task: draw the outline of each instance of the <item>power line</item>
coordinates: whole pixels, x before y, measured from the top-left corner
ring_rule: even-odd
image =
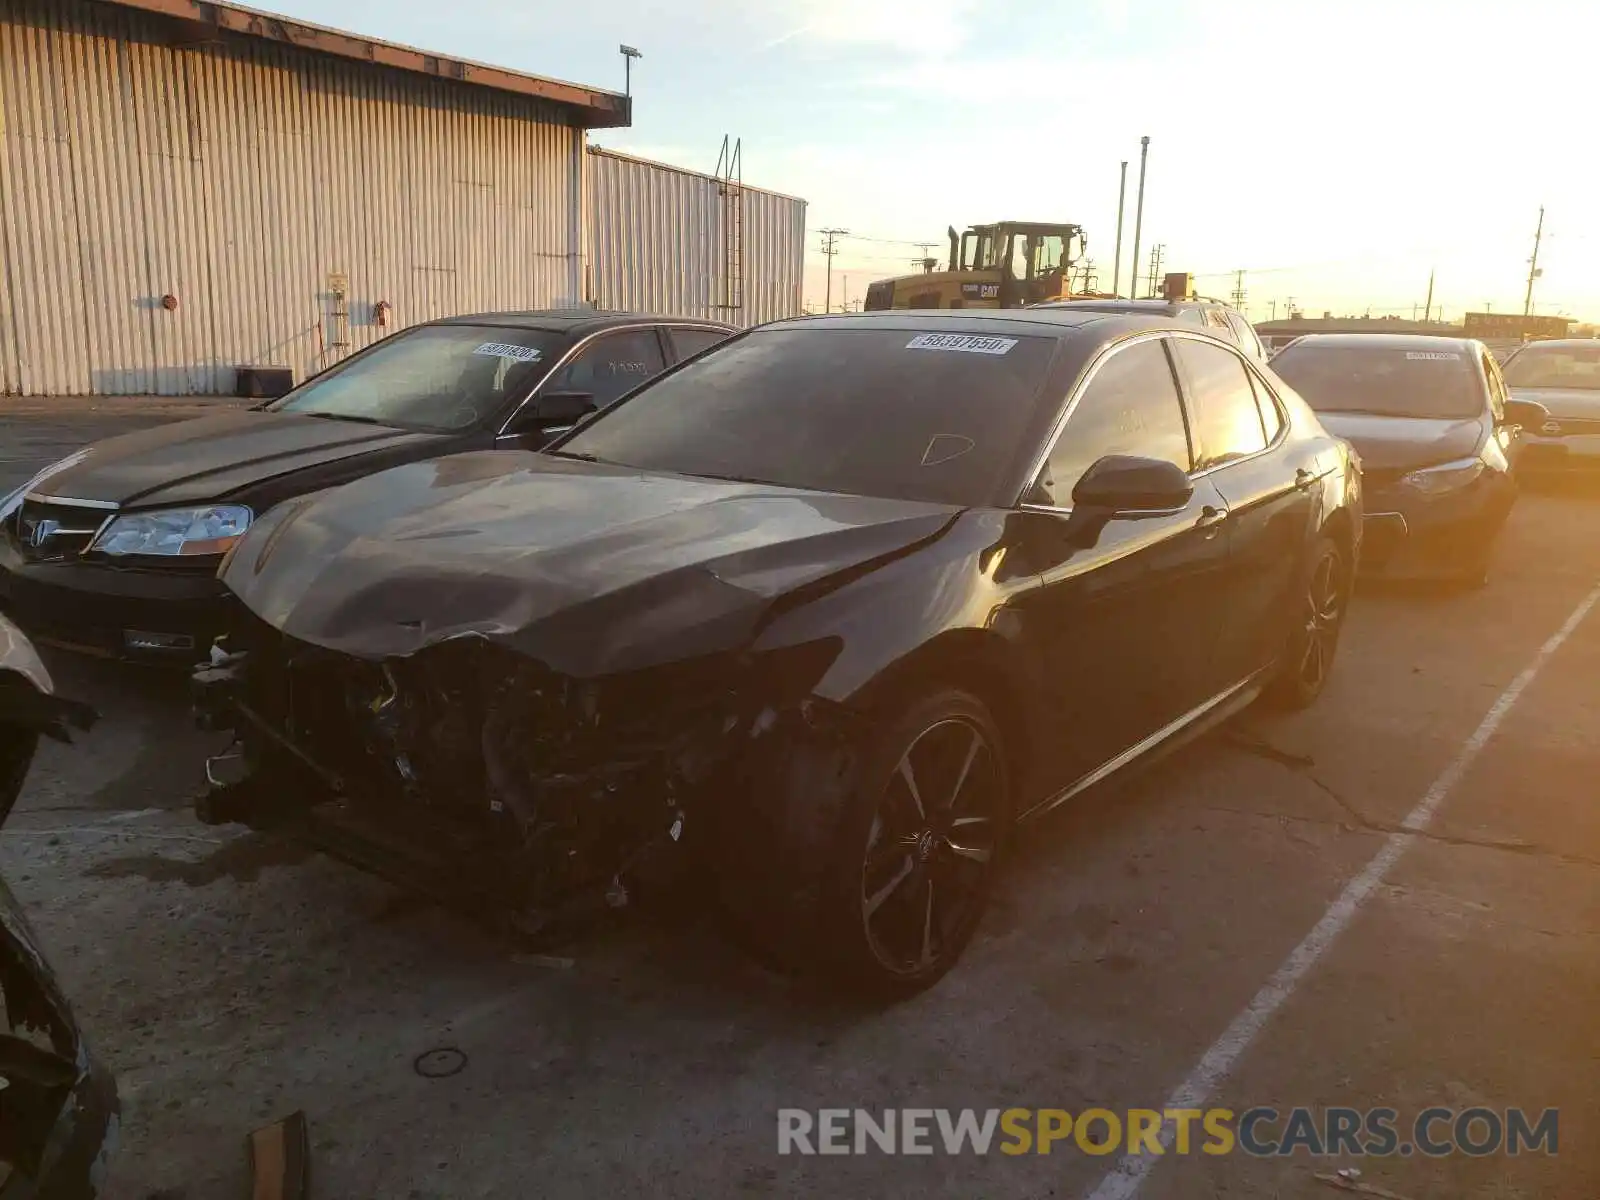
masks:
[[[838,235],[853,241],[861,241],[892,245],[908,245],[912,246],[931,245],[937,245],[937,242],[930,243],[914,239],[892,239],[865,235],[851,234],[846,231]]]

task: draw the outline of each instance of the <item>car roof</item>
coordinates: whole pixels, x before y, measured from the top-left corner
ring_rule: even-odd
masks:
[[[1193,297],[1181,300],[1169,300],[1161,298],[1130,299],[1090,298],[1074,300],[1047,301],[1033,307],[1046,308],[1070,308],[1109,312],[1146,312],[1167,315],[1175,315],[1186,308],[1196,309],[1209,307],[1227,308],[1223,302],[1204,298]]]
[[[1155,314],[1084,311],[1062,308],[988,309],[895,309],[857,313],[799,317],[770,323],[762,329],[878,329],[999,336],[1010,334],[1051,338],[1061,341],[1110,341],[1126,333],[1150,329],[1167,329],[1193,333],[1196,328]]]
[[[1332,345],[1356,348],[1402,350],[1454,350],[1469,354],[1484,351],[1485,347],[1477,339],[1444,337],[1424,334],[1368,333],[1314,333],[1302,335],[1282,349],[1309,344]]]
[[[542,310],[508,311],[457,315],[429,323],[440,325],[475,325],[531,329],[582,336],[620,326],[639,324],[667,324],[705,327],[734,332],[737,328],[726,323],[701,318],[599,310],[588,308],[555,308]]]

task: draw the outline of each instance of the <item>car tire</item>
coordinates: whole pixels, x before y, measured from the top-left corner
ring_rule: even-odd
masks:
[[[822,890],[819,918],[821,962],[849,991],[868,998],[891,1001],[906,998],[932,985],[959,960],[985,911],[1012,824],[1012,786],[1002,737],[982,700],[959,688],[939,688],[906,705],[885,721],[862,756]]]
[[[814,876],[779,885],[771,872],[753,874],[748,846],[741,865],[726,847],[721,858],[720,910],[736,943],[762,963],[818,979],[856,999],[879,1003],[904,999],[932,985],[959,960],[985,909],[1012,823],[1012,785],[1003,739],[988,709],[979,698],[957,687],[936,686],[877,706],[863,728],[838,816]]]
[[[1275,708],[1298,709],[1309,706],[1323,691],[1333,664],[1350,594],[1350,573],[1345,553],[1333,538],[1323,536],[1308,557],[1294,590],[1290,632],[1282,658],[1264,696]]]

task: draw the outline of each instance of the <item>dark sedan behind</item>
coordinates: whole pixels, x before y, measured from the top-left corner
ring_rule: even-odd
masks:
[[[1507,392],[1495,359],[1479,341],[1414,335],[1332,334],[1301,337],[1274,356],[1271,367],[1311,405],[1329,431],[1353,444],[1361,459],[1367,530],[1362,565],[1373,572],[1453,577],[1476,584],[1486,580],[1495,541],[1518,493],[1510,465],[1516,448],[1516,426],[1506,412]]]
[[[222,590],[214,577],[221,558],[258,517],[279,502],[401,464],[472,449],[533,448],[675,363],[729,336],[732,327],[702,321],[575,310],[466,316],[420,325],[389,336],[258,409],[230,411],[101,441],[49,467],[0,503],[0,603],[34,639],[104,656],[189,661],[202,656],[223,627]]]

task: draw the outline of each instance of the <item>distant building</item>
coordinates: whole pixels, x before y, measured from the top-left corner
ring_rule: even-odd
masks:
[[[632,101],[611,91],[479,64],[258,12],[220,0],[0,0],[0,360],[0,394],[229,393],[241,366],[288,366],[299,381],[406,325],[463,312],[593,303],[601,307],[648,307],[746,325],[800,311],[805,202],[587,147],[586,130],[630,125]]]

